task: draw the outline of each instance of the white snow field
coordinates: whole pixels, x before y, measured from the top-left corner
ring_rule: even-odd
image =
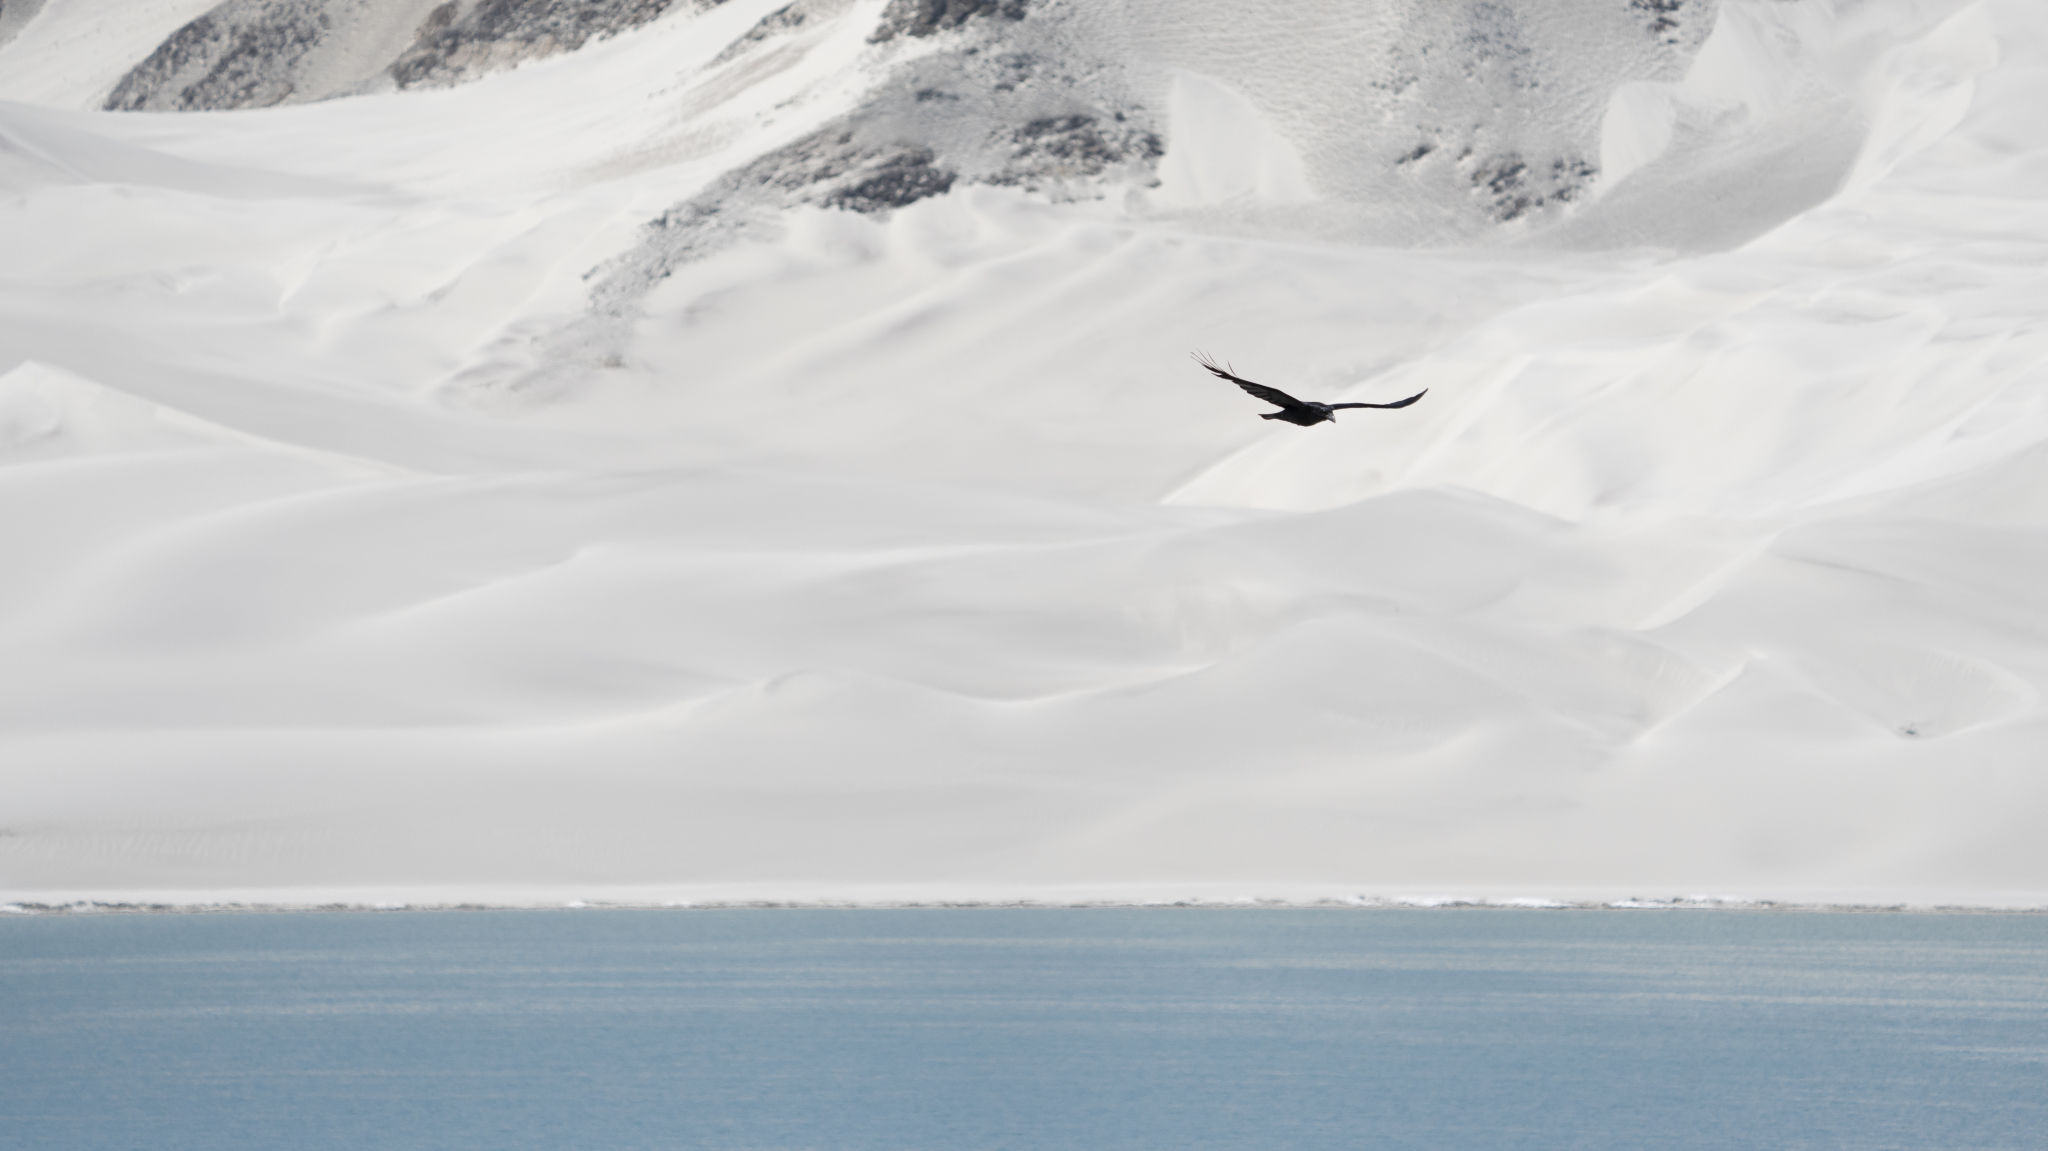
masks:
[[[2048,905],[2048,7],[2037,0],[1053,0],[882,40],[884,0],[755,0],[676,5],[651,22],[469,81],[230,111],[106,113],[114,85],[209,0],[0,0],[0,898],[28,902],[1393,898],[1616,899],[1711,894],[1803,901]],[[974,162],[894,207],[797,192],[767,164],[842,120],[870,137],[903,77],[997,63],[1124,101],[1122,159],[1023,179]],[[1424,401],[1297,429],[1188,361],[1197,348],[1308,398]],[[1019,90],[994,83],[988,105],[919,87],[904,121],[948,158]],[[933,169],[914,151],[866,164],[921,180]]]

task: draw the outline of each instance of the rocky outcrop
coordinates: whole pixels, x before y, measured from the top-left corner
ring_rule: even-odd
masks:
[[[1026,12],[1027,0],[891,0],[871,38],[872,42],[885,42],[898,36],[924,37],[959,27],[976,17],[993,17],[1011,20],[1022,20]]]
[[[265,107],[283,102],[297,91],[307,57],[321,46],[333,29],[333,17],[320,6],[306,3],[272,3],[267,0],[233,0],[183,26],[117,84],[104,106],[111,111],[169,110],[178,111]]]
[[[1099,61],[1076,55],[1071,42],[1058,42],[1055,30],[1026,19],[1025,6],[1013,0],[897,0],[883,14],[884,39],[958,28],[968,33],[958,45],[902,63],[849,114],[818,132],[746,164],[654,223],[647,251],[628,279],[658,279],[674,261],[702,246],[677,237],[714,219],[720,232],[751,211],[808,204],[869,213],[889,212],[970,182],[1014,186],[1059,196],[1093,195],[1106,178],[1148,178],[1165,145],[1150,115]],[[801,2],[770,16],[775,25],[790,26],[804,14]]]
[[[1612,84],[1627,76],[1675,78],[1710,31],[1716,11],[1714,0],[1619,0],[1578,11],[1500,0],[1443,0],[1415,10],[1382,64],[1372,112],[1385,125],[1407,125],[1414,135],[1406,144],[1390,134],[1379,143],[1394,172],[1421,201],[1476,207],[1473,223],[1524,225],[1555,216],[1590,195],[1598,175],[1599,125]],[[1604,59],[1589,61],[1563,51],[1559,41],[1574,29],[1567,15],[1603,31],[1585,38],[1608,44]],[[1590,63],[1609,72],[1593,84],[1582,71]],[[1354,163],[1351,176],[1364,186],[1374,175]],[[1640,41],[1624,34],[1631,24],[1643,30]]]
[[[694,0],[480,0],[465,12],[455,0],[449,0],[432,11],[418,41],[389,67],[390,74],[399,87],[455,84],[528,59],[576,50],[593,40],[639,27],[667,13],[674,6]],[[723,0],[708,0],[697,6],[708,7]]]
[[[227,0],[181,28],[119,81],[104,105],[111,111],[190,111],[240,109],[310,101],[381,88],[456,84],[527,60],[579,49],[589,42],[640,27],[676,9],[712,7],[723,0]]]
[[[1651,35],[1675,44],[1693,17],[1697,14],[1694,10],[1704,6],[1697,0],[1629,0],[1629,7],[1639,14]]]
[[[1470,166],[1469,182],[1494,219],[1504,222],[1517,220],[1546,206],[1572,203],[1584,194],[1599,171],[1595,164],[1578,155],[1558,156],[1533,166],[1518,153],[1506,152],[1479,159]]]
[[[856,108],[818,131],[740,166],[646,225],[636,246],[594,273],[590,313],[542,341],[537,368],[511,387],[544,395],[600,365],[618,363],[626,354],[643,299],[676,269],[749,236],[771,234],[791,208],[814,207],[882,216],[972,183],[1014,187],[1058,198],[1099,197],[1106,189],[1150,181],[1165,144],[1151,113],[1121,82],[1119,71],[1064,40],[1062,27],[1034,19],[1022,4],[898,2],[884,12],[884,22],[899,19],[879,41],[958,30],[959,42],[900,63]],[[801,25],[832,0],[797,0],[733,45],[722,59],[730,61]]]
[[[1164,153],[1164,141],[1158,134],[1132,121],[1123,110],[1106,114],[1080,112],[1037,118],[1009,131],[1010,156],[1002,169],[989,177],[987,182],[1036,188],[1043,184],[1066,185],[1099,177],[1118,168],[1157,161]]]
[[[835,15],[844,6],[844,0],[794,0],[763,17],[748,32],[728,46],[709,63],[711,67],[718,67],[770,40],[795,31],[828,14]]]

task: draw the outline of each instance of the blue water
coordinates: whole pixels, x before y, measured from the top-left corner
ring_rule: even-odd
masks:
[[[1404,1148],[2048,1148],[2048,917],[1688,912],[1062,910],[779,911],[46,916],[0,920],[0,1145],[10,1149],[465,1148],[995,1149]]]

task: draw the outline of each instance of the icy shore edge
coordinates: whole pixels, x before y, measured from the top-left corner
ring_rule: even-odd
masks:
[[[1534,895],[1498,891],[1417,889],[1412,893],[1370,893],[1332,889],[1292,889],[1086,886],[1003,891],[918,887],[838,889],[735,885],[730,887],[617,890],[561,889],[481,892],[368,889],[291,892],[95,892],[0,895],[0,916],[442,911],[641,910],[1132,910],[1165,909],[1232,910],[1342,910],[1711,911],[1930,914],[2048,914],[2048,892],[1864,891],[1786,891],[1759,895],[1687,893],[1621,894],[1617,891],[1576,891]]]

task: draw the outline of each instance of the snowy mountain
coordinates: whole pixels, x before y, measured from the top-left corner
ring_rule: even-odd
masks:
[[[2017,0],[229,0],[0,0],[0,882],[5,899],[995,898],[1470,893],[2048,902],[2048,856],[2033,828],[2048,799],[2048,344],[2039,256],[2048,246],[2048,13]],[[1421,403],[1296,429],[1187,360],[1198,349],[1305,398]]]

